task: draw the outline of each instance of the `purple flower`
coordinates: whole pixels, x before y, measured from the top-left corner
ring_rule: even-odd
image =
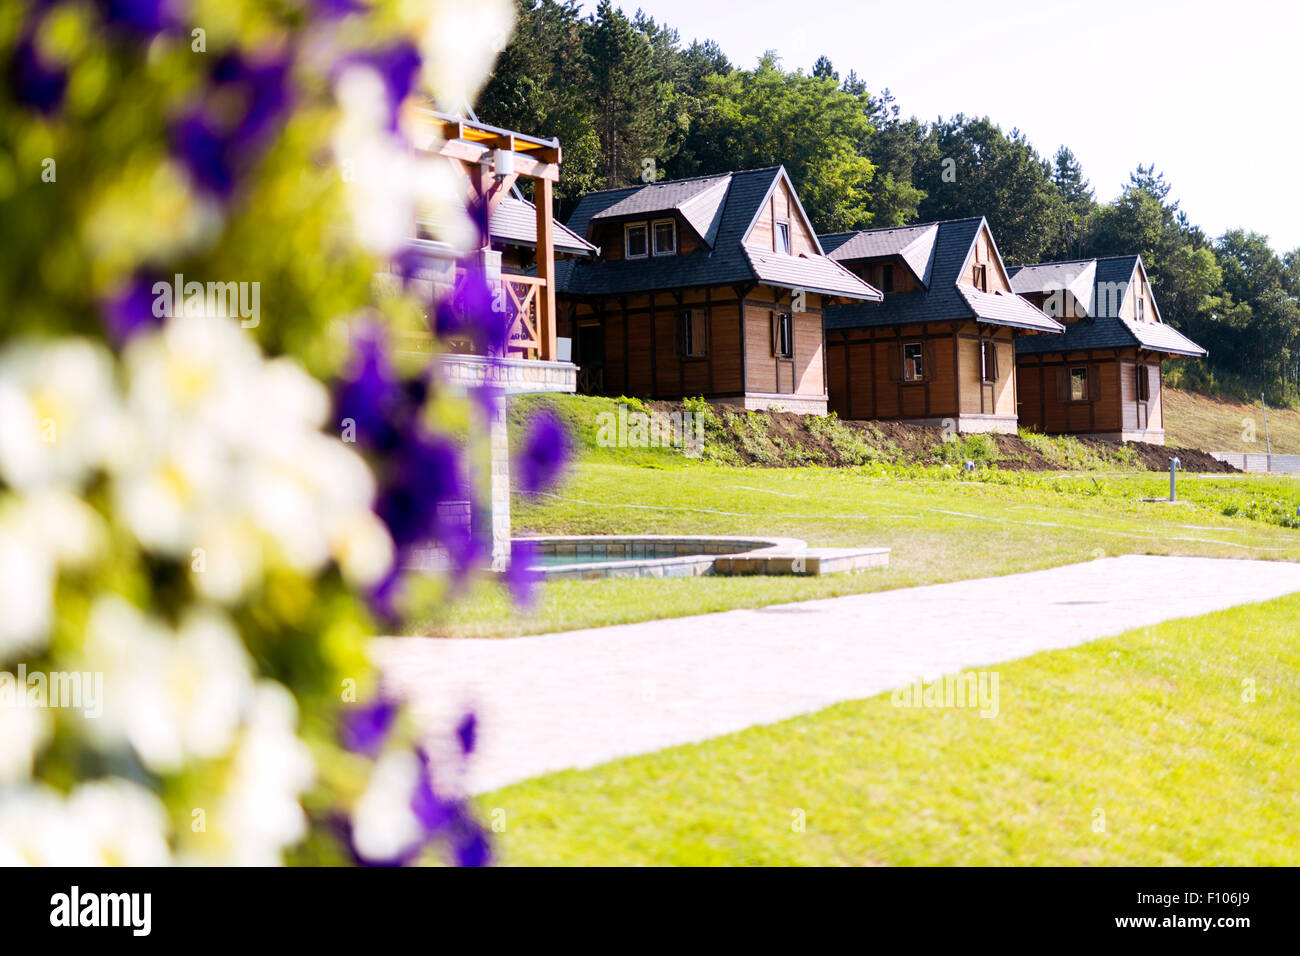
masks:
[[[486,834],[480,825],[469,814],[463,814],[452,840],[454,857],[457,867],[481,867],[491,865],[491,848]]]
[[[178,3],[173,0],[101,0],[105,22],[130,32],[147,36],[152,36],[176,25],[181,21],[177,10]]]
[[[235,190],[239,176],[261,155],[290,108],[289,74],[291,65],[288,56],[253,61],[232,53],[221,57],[212,68],[204,101],[192,107],[172,125],[171,149],[200,187],[222,199],[229,199]]]
[[[154,314],[155,295],[153,291],[154,281],[143,274],[138,274],[121,286],[102,305],[102,320],[113,342],[120,346],[140,332],[159,327],[162,323],[162,318]]]
[[[468,711],[463,717],[456,729],[456,736],[463,756],[468,756],[473,753],[477,740],[477,718],[474,712]]]
[[[474,257],[464,263],[460,276],[453,290],[440,300],[435,311],[434,332],[441,337],[468,336],[479,351],[491,355],[500,355],[509,341],[510,322],[505,310],[496,307],[502,301],[489,282],[482,264]]]
[[[386,351],[387,343],[383,329],[376,325],[367,325],[358,331],[353,340],[354,350],[348,370],[336,389],[336,407],[339,421],[351,420],[358,440],[372,451],[391,451],[400,447],[417,424],[418,415],[426,397],[427,385],[422,379],[403,381],[392,367]]]
[[[397,131],[401,105],[414,89],[421,65],[421,57],[415,45],[407,40],[401,40],[388,47],[359,53],[344,60],[340,65],[342,69],[358,65],[371,68],[379,75],[384,85],[386,104],[388,111],[388,127],[390,131]]]
[[[517,457],[516,466],[521,488],[528,493],[536,493],[549,487],[557,481],[568,458],[570,445],[568,434],[557,418],[548,411],[542,410],[535,414],[531,420],[521,449]]]
[[[318,17],[325,20],[338,19],[366,9],[356,0],[313,0],[312,4]]]
[[[511,544],[511,554],[509,566],[503,576],[506,584],[515,602],[525,609],[529,609],[534,605],[536,598],[536,586],[542,578],[541,572],[536,569],[536,546],[532,541],[514,540]]]
[[[349,709],[343,716],[340,731],[341,744],[348,750],[373,758],[377,756],[394,725],[401,706],[396,700],[381,697],[374,702]]]
[[[13,51],[9,69],[12,84],[18,101],[46,115],[53,115],[62,105],[68,79],[68,73],[62,66],[45,61],[36,46],[33,37],[29,34],[18,41]]]
[[[443,543],[459,542],[470,530],[440,515],[439,504],[466,499],[468,495],[461,473],[458,451],[448,440],[417,434],[408,437],[382,470],[381,487],[375,511],[387,526],[398,549],[435,539]]]

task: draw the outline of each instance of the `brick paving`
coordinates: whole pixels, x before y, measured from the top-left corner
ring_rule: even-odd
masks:
[[[373,646],[387,685],[408,698],[416,716],[433,735],[442,734],[469,703],[480,716],[480,745],[466,782],[470,792],[481,792],[530,777],[704,739],[822,709],[840,701],[865,698],[916,680],[1005,662],[1042,651],[1068,647],[1128,630],[1300,591],[1300,565],[1280,562],[1153,556],[1122,556],[1035,572],[696,616],[509,639],[381,638]]]

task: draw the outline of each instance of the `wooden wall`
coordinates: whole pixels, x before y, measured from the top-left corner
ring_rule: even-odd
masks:
[[[1016,361],[1020,398],[1019,415],[1022,426],[1050,433],[1118,432],[1121,428],[1123,399],[1120,362],[1114,352],[1023,355]],[[1088,368],[1090,395],[1085,401],[1069,400],[1069,369],[1082,366]]]
[[[981,229],[974,242],[971,256],[962,275],[957,281],[969,285],[975,285],[974,277],[976,266],[982,264],[987,266],[987,292],[1011,292],[1010,284],[1000,259],[996,253],[990,231],[986,227]]]
[[[791,254],[796,255],[803,254],[818,255],[816,242],[809,224],[802,217],[786,182],[782,180],[777,185],[766,206],[762,209],[746,242],[750,246],[770,251],[775,251],[775,222],[780,221],[789,221],[791,236]]]
[[[771,313],[792,311],[789,292],[760,286],[743,289],[720,287],[607,298],[596,301],[565,301],[566,325],[572,329],[583,323],[598,323],[604,328],[604,394],[662,398],[702,395],[709,397],[737,397],[747,393],[780,393],[822,397],[825,393],[825,359],[821,296],[806,294],[804,312],[794,312],[794,360],[778,360],[771,354]],[[710,331],[707,357],[680,356],[677,327],[678,317],[685,309],[706,311]]]

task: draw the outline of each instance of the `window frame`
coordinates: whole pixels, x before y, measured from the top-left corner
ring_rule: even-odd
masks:
[[[987,339],[980,342],[981,384],[996,384],[1000,379],[1000,371],[998,365],[998,351],[996,341]],[[989,376],[989,365],[992,365],[992,377]]]
[[[698,309],[683,309],[678,314],[680,354],[683,359],[706,359],[709,354],[709,324],[706,311]],[[694,336],[695,320],[697,316],[702,320],[700,326],[703,333],[703,344],[697,343]]]
[[[881,265],[880,282],[880,291],[883,293],[893,293],[895,290],[895,268],[893,263],[885,263]]]
[[[1145,300],[1139,288],[1135,301],[1135,307],[1136,321],[1141,322],[1145,322]]]
[[[650,257],[651,241],[648,223],[642,221],[624,223],[624,234],[625,242],[624,259],[644,259]],[[630,247],[630,237],[633,231],[638,229],[644,234],[645,251],[637,255],[632,254]]]
[[[677,254],[677,224],[674,218],[663,218],[649,222],[649,234],[648,249],[651,255],[658,257],[672,256]],[[660,251],[658,247],[658,228],[661,224],[671,226],[672,238],[672,246],[671,251]]]
[[[1085,402],[1090,401],[1090,378],[1087,365],[1080,366],[1068,366],[1069,370],[1069,379],[1068,402]],[[1082,397],[1076,398],[1074,392],[1075,372],[1082,372]]]
[[[1135,401],[1140,402],[1150,402],[1150,373],[1148,365],[1139,363],[1135,365],[1135,376],[1136,396]]]
[[[773,236],[774,250],[777,254],[792,255],[792,239],[790,222],[787,220],[777,220],[774,225],[774,232]],[[778,247],[778,236],[784,239],[784,249]]]
[[[793,312],[773,312],[771,314],[773,323],[772,340],[772,351],[773,357],[779,360],[793,360],[795,350]],[[785,350],[780,347],[784,338]]]
[[[901,344],[900,353],[902,361],[902,381],[906,383],[925,382],[926,367],[924,342],[906,342]],[[915,368],[913,368],[908,355],[909,349],[915,349]]]
[[[988,283],[987,264],[983,263],[976,263],[973,268],[973,286],[983,292],[988,293]]]

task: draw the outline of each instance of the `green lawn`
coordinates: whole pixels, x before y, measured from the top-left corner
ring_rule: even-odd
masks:
[[[775,534],[801,538],[816,546],[886,546],[892,548],[889,569],[817,578],[767,577],[559,582],[542,586],[539,605],[528,614],[517,610],[496,584],[480,583],[468,598],[447,605],[429,596],[410,633],[457,636],[507,636],[691,614],[1038,569],[1124,553],[1199,555],[1300,560],[1300,529],[1289,527],[1300,504],[1300,479],[1262,476],[1180,476],[1180,495],[1193,503],[1179,507],[1145,504],[1139,499],[1167,494],[1167,478],[1159,475],[1060,475],[988,471],[975,480],[955,480],[953,471],[889,467],[780,469],[729,467],[662,453],[640,452],[637,464],[613,464],[608,449],[577,464],[557,497],[514,498],[513,517],[515,533],[668,533]]]
[[[1300,720],[1300,594],[1282,599],[1136,631],[1069,650],[1041,654],[999,667],[999,714],[987,720],[972,710],[905,709],[893,706],[889,694],[693,745],[525,782],[481,797],[479,808],[505,810],[506,830],[499,838],[504,863],[621,865],[798,864],[816,865],[1003,864],[1217,865],[1300,864],[1300,763],[1294,728]],[[1247,680],[1253,681],[1254,701],[1243,700]]]

